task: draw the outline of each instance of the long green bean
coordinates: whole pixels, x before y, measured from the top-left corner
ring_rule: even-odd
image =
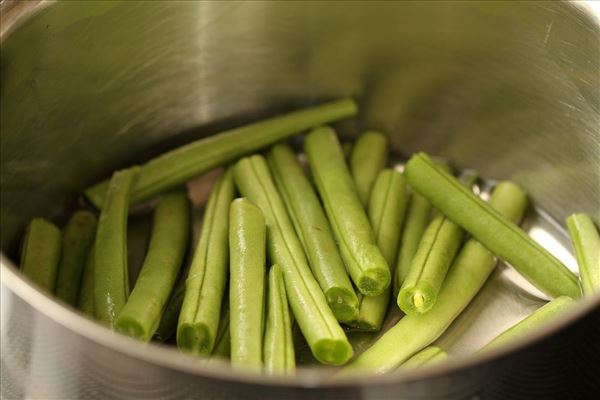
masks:
[[[129,194],[139,169],[135,167],[113,173],[102,209],[97,228],[94,253],[94,306],[96,318],[102,323],[112,328],[120,311],[125,304],[129,293],[128,271],[127,264],[127,219],[129,203]]]
[[[352,149],[349,163],[351,174],[355,184],[358,195],[364,207],[367,207],[373,185],[379,173],[386,165],[388,161],[389,151],[389,143],[388,139],[384,134],[373,131],[367,131],[358,137]]]
[[[309,267],[301,244],[295,232],[282,200],[272,181],[265,159],[261,156],[257,155],[239,160],[234,168],[235,181],[240,192],[259,207],[264,214],[267,226],[268,239],[267,243],[270,262],[282,266],[287,295],[295,317],[316,359],[323,363],[339,365],[345,363],[352,355],[352,349],[344,333],[328,305],[325,297]]]
[[[395,299],[401,287],[408,274],[412,260],[417,250],[422,237],[427,225],[428,219],[431,212],[431,204],[421,195],[413,192],[410,196],[407,209],[407,213],[401,236],[398,257],[394,274],[393,291]]]
[[[573,247],[574,248],[578,264],[582,290],[585,295],[590,295],[600,290],[600,236],[593,222],[589,216],[585,214],[580,213],[569,216],[566,221]]]
[[[53,223],[41,218],[34,218],[30,223],[27,229],[23,243],[21,258],[21,269],[24,275],[28,277],[31,281],[52,294],[55,287],[57,272],[61,256],[62,236],[60,231]]]
[[[79,294],[83,271],[88,255],[90,249],[94,242],[97,220],[93,213],[83,210],[79,210],[72,215],[63,232],[63,243],[61,260],[58,271],[58,275],[56,285],[56,296],[71,305],[75,305]]]
[[[152,233],[148,250],[140,274],[128,299],[117,318],[116,327],[118,331],[143,341],[149,341],[155,333],[179,273],[188,243],[190,227],[190,206],[185,191],[179,190],[163,195],[154,212]]]
[[[423,236],[411,263],[411,266],[397,297],[398,306],[405,314],[421,314],[427,312],[435,304],[438,293],[449,268],[460,246],[463,234],[462,230],[455,224],[442,215],[438,215],[428,226]]]
[[[524,319],[510,328],[500,334],[482,348],[479,351],[487,351],[524,336],[556,317],[556,316],[575,304],[574,300],[566,296],[559,296],[535,311]]]
[[[401,229],[406,207],[407,196],[405,179],[402,174],[397,171],[389,169],[384,169],[379,173],[372,189],[368,207],[369,219],[373,228],[377,243],[383,255],[390,266],[394,263],[397,254]],[[387,310],[392,287],[388,287],[383,293],[377,296],[362,296],[360,304],[359,315],[357,319],[358,328],[375,331],[380,330]]]
[[[186,182],[190,179],[220,165],[224,164],[244,155],[315,126],[356,115],[357,107],[352,99],[342,99],[257,122],[204,138],[168,152],[143,164],[137,182],[133,188],[131,202],[138,203]],[[87,189],[84,194],[96,207],[101,208],[109,183],[105,181]]]
[[[82,281],[78,301],[78,309],[87,315],[91,318],[95,318],[94,297],[95,297],[94,288],[94,243],[87,254],[87,259],[84,267]]]
[[[266,243],[266,228],[264,216],[258,207],[245,198],[235,200],[231,203],[230,214],[229,242],[230,248],[230,293],[229,297],[230,307],[231,362],[233,367],[245,368],[260,371],[262,367],[264,322]]]
[[[384,373],[393,370],[413,355],[430,344],[440,336],[469,303],[481,288],[496,265],[496,258],[484,246],[474,239],[470,239],[465,244],[454,261],[440,292],[436,303],[429,312],[421,315],[407,315],[381,337],[376,343],[357,358],[342,371],[343,375],[366,371],[377,373]],[[490,203],[501,215],[517,223],[521,218],[526,206],[526,196],[517,186],[509,182],[504,182],[499,184],[492,194]]]
[[[342,258],[354,283],[363,295],[374,296],[381,294],[389,286],[391,279],[390,269],[378,246],[367,216],[357,194],[354,183],[347,168],[340,145],[333,129],[326,127],[314,129],[307,137],[305,143],[305,150],[316,185],[339,246]]]
[[[414,369],[422,367],[426,365],[439,362],[444,360],[448,358],[447,354],[444,350],[439,347],[435,346],[429,346],[414,355],[406,361],[399,367],[402,369]]]
[[[235,190],[232,171],[229,167],[219,178],[209,198],[205,212],[199,241],[192,262],[186,283],[185,294],[177,328],[177,345],[184,352],[199,355],[208,355],[212,352],[221,314],[221,307],[228,277],[229,248],[228,243],[229,221],[230,214],[229,207],[235,196]]]
[[[566,295],[575,298],[581,296],[576,276],[546,250],[527,235],[524,231],[508,220],[462,185],[452,176],[442,171],[423,152],[412,156],[406,165],[405,174],[410,185],[427,198],[437,208],[450,219],[466,230],[491,251],[509,263],[537,288],[551,297]]]
[[[288,146],[280,144],[273,147],[270,151],[267,158],[274,181],[294,225],[295,231],[303,246],[313,273],[324,293],[328,303],[339,322],[351,322],[358,316],[358,300],[351,283],[335,242],[330,226],[316,193],[293,152]]]
[[[268,305],[268,311],[265,329],[264,346],[264,360],[265,372],[268,374],[293,374],[295,370],[295,358],[292,334],[292,322],[289,313],[289,309],[286,294],[283,273],[280,266],[276,264],[271,267],[268,277],[269,286]]]

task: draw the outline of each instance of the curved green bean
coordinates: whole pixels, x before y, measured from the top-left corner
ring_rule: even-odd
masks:
[[[53,293],[55,288],[57,272],[61,256],[62,236],[60,230],[52,223],[42,218],[34,218],[28,225],[23,243],[21,258],[21,269],[24,275],[36,284],[48,292]]]
[[[419,153],[411,157],[406,165],[405,174],[410,185],[424,196],[447,217],[470,233],[491,251],[509,263],[537,288],[551,297],[566,295],[574,298],[581,295],[576,276],[546,250],[527,235],[524,231],[508,220],[462,185],[452,176],[440,170],[426,154]]]
[[[120,311],[125,304],[129,295],[129,289],[127,259],[127,219],[129,203],[129,194],[138,173],[138,167],[127,169],[113,173],[101,212],[96,232],[94,256],[94,306],[96,318],[102,323],[112,328]]]
[[[395,299],[401,287],[408,274],[412,260],[416,252],[428,222],[432,207],[430,202],[419,194],[413,192],[410,196],[407,208],[407,213],[400,241],[398,257],[394,274],[393,291]]]
[[[475,239],[470,239],[465,244],[454,261],[440,292],[436,303],[429,312],[419,315],[406,315],[393,327],[389,330],[371,347],[359,356],[342,371],[343,374],[351,374],[367,370],[374,373],[385,373],[393,370],[413,355],[430,344],[440,336],[476,295],[495,267],[497,258]],[[489,203],[502,215],[517,223],[521,218],[527,203],[525,194],[513,183],[504,182],[496,186]]]
[[[387,165],[389,153],[389,143],[388,139],[384,134],[373,131],[367,131],[358,137],[352,149],[349,162],[351,174],[355,184],[358,195],[364,207],[367,207],[373,185],[380,171]]]
[[[226,131],[196,141],[163,154],[141,165],[140,175],[132,191],[132,204],[138,203],[179,185],[211,169],[266,146],[315,126],[352,116],[358,111],[354,100],[348,98],[322,104]],[[108,182],[104,181],[87,189],[84,194],[97,208],[101,207],[108,188]]]
[[[333,129],[326,127],[314,129],[307,137],[305,143],[305,150],[316,185],[339,246],[342,258],[354,283],[361,293],[368,296],[375,296],[381,294],[389,286],[391,278],[390,269],[385,259],[377,246],[375,237],[364,209],[359,199],[353,182],[343,157],[342,151]]]
[[[294,347],[292,335],[292,322],[289,313],[289,309],[286,294],[283,273],[279,265],[275,264],[271,268],[268,275],[269,288],[268,301],[268,310],[265,329],[264,346],[264,358],[265,372],[268,374],[293,374],[295,370],[295,360]]]
[[[402,369],[414,369],[422,367],[430,364],[439,362],[444,360],[448,358],[447,354],[444,350],[439,347],[435,346],[429,346],[414,355],[406,361],[399,367]]]
[[[87,315],[91,318],[95,318],[94,297],[94,244],[93,244],[89,251],[87,257],[83,272],[81,287],[78,300],[78,309]]]
[[[442,215],[438,215],[428,226],[423,236],[411,263],[411,266],[397,297],[398,306],[405,314],[421,314],[427,312],[435,304],[438,293],[449,268],[460,246],[463,234],[462,230],[455,224]]]
[[[165,194],[160,200],[154,212],[152,233],[148,250],[138,278],[129,298],[116,319],[116,329],[120,332],[146,342],[150,340],[156,331],[180,270],[188,243],[190,227],[190,205],[185,192],[181,190]]]
[[[83,210],[79,210],[72,215],[63,232],[63,241],[61,261],[58,270],[58,275],[56,285],[56,296],[71,305],[75,305],[79,294],[83,270],[87,260],[89,251],[94,242],[97,223],[96,217],[88,211]]]
[[[582,290],[585,295],[590,295],[600,290],[600,236],[593,222],[589,216],[585,214],[580,213],[569,216],[566,221],[573,247],[574,248],[578,264]]]
[[[538,309],[521,321],[497,336],[482,348],[478,351],[485,351],[497,347],[526,335],[548,322],[567,309],[575,304],[574,300],[566,296],[559,296]]]
[[[219,178],[210,195],[204,215],[200,238],[195,251],[186,283],[185,294],[177,328],[177,344],[181,351],[197,355],[208,355],[212,352],[218,328],[223,298],[228,277],[229,257],[228,237],[230,212],[230,205],[235,195],[235,190],[232,171],[229,167]]]
[[[260,371],[262,367],[264,320],[266,244],[266,227],[264,218],[261,210],[247,199],[242,198],[234,200],[231,204],[230,213],[229,244],[230,248],[230,293],[229,297],[230,309],[231,363],[234,368],[240,367]]]
[[[267,158],[274,181],[294,225],[295,231],[303,246],[313,273],[324,293],[327,301],[338,321],[343,322],[353,321],[358,316],[358,299],[355,293],[340,255],[327,219],[316,193],[293,152],[287,145],[280,144],[273,147],[270,151]]]
[[[270,261],[281,266],[284,274],[287,295],[295,317],[316,359],[323,363],[339,365],[345,363],[352,355],[352,349],[344,333],[328,305],[324,295],[309,267],[301,244],[295,232],[282,200],[272,181],[265,159],[261,156],[257,155],[239,160],[234,168],[235,182],[241,193],[257,205],[263,212],[267,225],[268,239],[267,243]]]
[[[400,172],[390,169],[384,169],[378,175],[371,192],[368,209],[369,219],[373,228],[377,243],[382,253],[389,265],[393,265],[397,255],[401,228],[405,213],[407,196],[405,179]],[[383,293],[377,296],[362,296],[360,304],[359,315],[357,319],[357,326],[362,329],[376,331],[380,330],[387,310],[392,287],[388,287]]]

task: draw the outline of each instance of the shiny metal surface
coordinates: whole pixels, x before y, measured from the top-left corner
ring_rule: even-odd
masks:
[[[2,392],[5,397],[75,398],[188,397],[205,398],[380,398],[391,395],[418,398],[518,397],[529,391],[515,376],[569,383],[575,394],[578,386],[568,365],[595,348],[583,338],[598,337],[599,297],[588,300],[570,314],[525,341],[484,356],[456,360],[431,369],[390,376],[336,382],[315,371],[305,371],[293,380],[248,376],[211,366],[156,345],[145,346],[100,328],[33,289],[17,275],[13,266],[22,229],[33,215],[63,220],[80,190],[116,169],[193,139],[280,111],[350,94],[360,100],[361,117],[337,126],[344,137],[351,137],[366,127],[387,131],[398,154],[407,154],[420,149],[451,159],[458,167],[471,167],[490,179],[512,178],[524,186],[539,207],[560,222],[571,211],[585,211],[600,222],[600,78],[599,22],[575,4],[547,2],[71,2],[37,5],[9,30],[3,17],[0,87],[0,197],[2,266]],[[475,334],[477,325],[501,312],[514,319],[539,303],[533,296],[515,297],[501,268],[479,295],[472,306],[440,340],[455,354],[470,353],[483,338]],[[556,239],[564,242],[564,234],[541,218],[530,225]],[[491,302],[491,291],[502,293],[506,302]],[[552,386],[549,397],[561,391]]]

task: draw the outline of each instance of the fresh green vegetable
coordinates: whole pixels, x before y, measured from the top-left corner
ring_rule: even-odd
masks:
[[[389,143],[388,139],[384,134],[373,131],[369,131],[360,135],[353,146],[349,162],[351,174],[355,184],[358,195],[364,207],[366,207],[368,203],[373,185],[380,171],[387,165],[389,153]]]
[[[135,167],[129,169],[118,171],[113,174],[101,212],[96,232],[94,256],[94,306],[96,318],[103,324],[113,327],[119,313],[126,302],[129,294],[129,289],[127,259],[127,220],[130,189],[133,185],[139,168]]]
[[[541,307],[521,321],[505,331],[496,337],[479,351],[486,351],[490,349],[495,348],[516,339],[525,336],[554,318],[559,314],[575,304],[574,300],[566,296],[560,296]]]
[[[412,193],[410,197],[405,221],[400,240],[399,252],[394,277],[394,297],[397,297],[399,290],[407,276],[410,268],[411,262],[416,252],[426,227],[431,210],[431,204],[424,197],[417,193]]]
[[[434,305],[447,272],[460,246],[463,234],[462,230],[455,224],[442,215],[438,215],[428,226],[422,238],[416,253],[413,258],[410,268],[397,297],[398,306],[405,314],[421,314],[427,312]]]
[[[352,355],[351,346],[328,305],[325,297],[309,267],[301,244],[295,232],[282,200],[272,181],[265,159],[261,156],[255,155],[238,161],[234,168],[235,181],[240,192],[261,209],[265,217],[269,241],[267,241],[270,263],[279,264],[283,270],[287,296],[295,317],[316,359],[323,363],[337,365],[345,363]]]
[[[268,303],[268,311],[265,330],[264,345],[264,358],[265,372],[272,375],[279,374],[293,374],[295,370],[295,358],[292,334],[292,322],[290,315],[286,294],[283,273],[278,265],[276,264],[271,267],[268,277],[269,286]]]
[[[155,334],[158,340],[166,341],[172,337],[176,333],[178,321],[183,302],[183,300],[185,293],[185,285],[187,277],[187,273],[186,273],[180,277],[175,286],[168,301],[160,320],[158,328],[156,330]]]
[[[87,256],[86,263],[84,267],[83,274],[78,302],[78,309],[91,318],[95,318],[94,297],[95,296],[94,289],[94,244],[92,244]]]
[[[204,138],[168,152],[143,164],[140,171],[139,177],[133,189],[131,200],[132,204],[141,202],[174,187],[184,183],[190,179],[227,162],[315,126],[356,115],[357,107],[354,101],[350,99],[343,99],[257,122]],[[86,190],[85,195],[97,208],[101,207],[108,188],[108,182],[104,181]]]
[[[569,216],[566,221],[569,232],[578,263],[582,290],[585,295],[590,295],[600,290],[600,236],[593,222],[589,216],[585,214],[580,213]]]
[[[230,293],[229,297],[230,307],[231,362],[233,367],[240,367],[260,371],[262,367],[264,321],[266,242],[266,227],[263,215],[259,208],[246,199],[235,199],[231,204],[230,213],[229,243],[230,249]]]
[[[79,294],[83,270],[87,260],[89,251],[94,242],[97,223],[96,217],[90,212],[83,210],[79,210],[72,215],[64,230],[63,235],[62,257],[58,270],[58,275],[56,285],[56,296],[71,305],[75,305]]]
[[[580,293],[576,276],[546,250],[532,239],[521,229],[460,184],[454,177],[444,172],[423,152],[412,156],[406,165],[405,174],[410,185],[427,198],[437,208],[451,220],[466,230],[491,251],[510,264],[535,286],[543,292],[552,297],[567,295],[574,298],[578,297]]]
[[[393,370],[413,355],[430,344],[440,336],[469,303],[481,288],[496,265],[496,258],[484,246],[474,239],[470,239],[465,244],[454,261],[440,292],[436,303],[429,312],[419,315],[407,315],[388,331],[371,347],[358,357],[343,370],[342,374],[351,374],[367,370],[374,373],[384,373]],[[493,193],[490,202],[499,214],[516,223],[521,219],[527,203],[525,194],[515,185],[509,182],[504,182],[499,184]]]
[[[405,179],[402,174],[397,171],[389,169],[384,169],[378,175],[371,192],[368,209],[369,218],[379,247],[388,264],[393,265],[397,254],[401,229],[406,207],[407,196]],[[392,287],[388,287],[383,293],[377,296],[362,296],[360,304],[360,311],[357,320],[358,327],[362,329],[376,331],[380,330],[387,310]]]
[[[185,191],[180,190],[165,194],[161,199],[154,212],[153,228],[149,246],[140,274],[126,303],[117,317],[116,328],[120,332],[143,341],[149,341],[155,333],[174,286],[181,267],[189,239],[190,223],[190,205]]]
[[[61,232],[53,223],[41,218],[34,218],[30,223],[27,229],[24,240],[21,257],[21,269],[24,275],[36,284],[50,293],[54,292],[58,267],[60,262],[62,241]]]
[[[276,145],[270,151],[267,159],[277,188],[283,199],[294,226],[296,233],[302,244],[313,273],[324,293],[328,303],[339,322],[351,322],[358,316],[358,299],[353,288],[333,237],[330,226],[316,193],[292,150],[287,145]]]
[[[381,294],[389,286],[391,278],[390,269],[376,243],[376,239],[364,209],[357,194],[356,189],[344,160],[343,154],[335,133],[332,128],[322,127],[314,130],[307,136],[305,143],[305,151],[307,155],[313,177],[340,249],[341,255],[352,279],[361,293],[368,296],[375,296]]]
[[[196,355],[208,355],[212,352],[221,314],[221,307],[228,277],[229,248],[228,243],[229,221],[230,214],[229,207],[235,196],[235,190],[232,170],[229,168],[220,176],[211,193],[205,212],[199,241],[192,262],[186,283],[185,294],[177,328],[177,345],[184,352]]]
[[[447,354],[444,350],[439,347],[435,346],[429,346],[414,355],[405,362],[399,367],[402,369],[413,369],[423,367],[423,366],[442,361],[448,358]]]

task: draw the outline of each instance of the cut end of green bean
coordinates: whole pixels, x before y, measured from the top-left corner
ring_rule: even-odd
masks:
[[[404,313],[409,314],[414,314],[416,315],[425,313],[431,309],[435,303],[436,297],[433,290],[426,286],[424,282],[421,282],[418,286],[401,289],[398,296],[398,304]]]
[[[200,323],[201,324],[186,324],[179,327],[177,331],[177,345],[182,352],[195,355],[210,355],[212,351],[214,338],[212,338],[210,329],[204,324]]]
[[[379,268],[372,268],[364,271],[357,283],[357,287],[361,293],[367,296],[377,296],[383,293],[389,286],[391,279],[391,275],[389,269]]]
[[[352,347],[348,341],[335,340],[329,339],[323,339],[315,342],[313,353],[315,357],[319,362],[330,365],[343,365],[352,357],[353,353]]]
[[[147,342],[151,339],[152,333],[148,333],[139,322],[139,321],[133,318],[123,317],[117,320],[115,327],[117,331],[121,333],[141,341]]]
[[[347,323],[357,319],[359,310],[357,298],[355,293],[339,287],[334,287],[325,292],[325,294],[327,301],[337,320],[343,323]]]

